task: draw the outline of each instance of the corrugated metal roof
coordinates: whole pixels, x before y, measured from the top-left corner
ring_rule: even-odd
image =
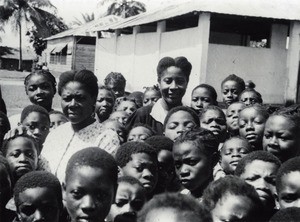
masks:
[[[123,21],[115,23],[114,24],[100,27],[96,27],[90,26],[90,30],[97,31],[121,29],[123,28],[135,26],[163,20],[193,12],[208,12],[224,14],[244,16],[270,18],[288,20],[300,20],[300,0],[186,0],[176,4],[164,6],[158,9],[143,13],[139,15],[127,18]]]
[[[49,37],[47,38],[45,38],[45,40],[49,40],[61,38],[69,36],[96,36],[96,34],[91,32],[90,28],[93,27],[98,28],[96,29],[101,29],[101,27],[109,26],[117,22],[121,22],[123,19],[120,17],[112,15],[110,15],[100,19],[86,23],[79,27],[71,29],[65,31]]]

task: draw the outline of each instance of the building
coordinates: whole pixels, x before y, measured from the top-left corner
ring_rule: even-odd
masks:
[[[299,90],[298,78],[299,74],[300,30],[300,1],[274,0],[189,0],[172,5],[168,5],[127,19],[123,21],[100,29],[95,27],[91,30],[100,31],[106,30],[115,33],[112,38],[96,37],[95,71],[101,82],[110,71],[117,71],[123,73],[129,85],[129,90],[142,90],[143,86],[150,86],[156,83],[156,67],[159,59],[165,56],[186,56],[191,62],[193,67],[188,88],[186,101],[189,101],[189,96],[193,88],[200,83],[208,83],[215,87],[220,96],[220,85],[223,79],[230,74],[234,73],[246,80],[251,80],[256,84],[256,88],[262,95],[265,102],[279,104],[288,101],[299,102],[298,94]]]

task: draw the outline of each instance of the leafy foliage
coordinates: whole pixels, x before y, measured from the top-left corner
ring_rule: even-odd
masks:
[[[107,11],[107,15],[115,15],[120,16],[123,18],[127,18],[132,16],[137,15],[141,13],[146,11],[145,4],[137,1],[131,0],[115,0],[109,7]]]

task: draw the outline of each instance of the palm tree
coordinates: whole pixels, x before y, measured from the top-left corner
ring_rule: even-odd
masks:
[[[145,4],[137,1],[131,0],[115,0],[109,7],[107,11],[107,15],[115,15],[120,16],[123,18],[125,18],[139,14],[146,11]]]
[[[86,23],[93,21],[95,18],[95,17],[94,13],[88,14],[89,13],[82,14],[84,13],[81,13],[82,19],[83,20],[81,20],[77,18],[74,19],[76,20],[72,22],[72,25],[75,26],[81,26]]]
[[[43,8],[47,8],[55,10],[56,8],[51,4],[50,0],[3,0],[4,4],[0,6],[0,25],[11,21],[14,25],[15,30],[19,32],[19,49],[20,53],[19,62],[19,70],[22,70],[22,25],[25,22],[32,22],[41,36],[49,36],[51,32],[49,29],[49,25],[53,27],[58,26],[63,22],[59,19],[53,14],[42,9]]]

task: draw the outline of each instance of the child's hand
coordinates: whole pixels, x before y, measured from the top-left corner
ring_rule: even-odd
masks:
[[[31,132],[30,131],[26,131],[28,130],[23,126],[19,126],[15,128],[10,130],[5,134],[4,139],[5,140],[7,140],[13,138],[17,135],[22,135],[24,134],[31,135]]]

